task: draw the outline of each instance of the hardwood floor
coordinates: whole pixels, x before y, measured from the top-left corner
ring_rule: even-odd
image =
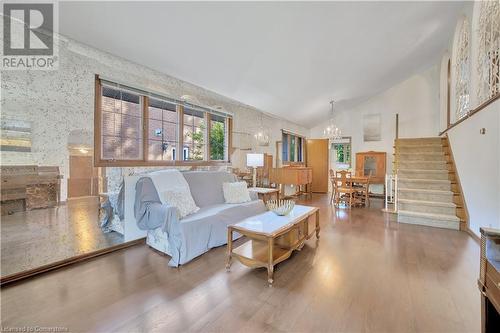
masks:
[[[4,277],[84,254],[100,250],[123,243],[123,236],[115,232],[103,233],[100,227],[98,214],[99,204],[98,199],[93,196],[69,200],[65,205],[59,207],[20,212],[10,215],[2,216],[0,225],[1,229],[1,276]]]
[[[115,331],[119,332],[168,331],[224,331],[391,332],[480,332],[480,298],[476,283],[479,267],[479,245],[464,232],[395,223],[380,211],[381,203],[372,199],[372,208],[342,209],[332,210],[325,195],[316,195],[305,203],[321,206],[321,239],[311,239],[302,250],[276,267],[274,287],[267,287],[266,269],[253,270],[234,262],[230,272],[225,271],[225,246],[215,249],[178,269],[167,267],[167,258],[144,245],[137,246],[4,287],[1,291],[2,327],[27,326],[52,326],[65,327],[72,331]]]

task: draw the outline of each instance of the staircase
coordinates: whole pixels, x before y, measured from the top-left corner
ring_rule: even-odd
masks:
[[[465,221],[464,216],[463,198],[459,187],[447,138],[434,137],[436,138],[408,138],[395,140],[394,168],[398,171],[398,222],[459,230]]]

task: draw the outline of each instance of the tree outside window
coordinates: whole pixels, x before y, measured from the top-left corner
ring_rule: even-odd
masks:
[[[225,160],[226,150],[226,141],[225,118],[213,115],[211,117],[211,123],[209,136],[210,152],[210,160]]]
[[[184,113],[184,148],[187,148],[187,153],[184,157],[185,160],[204,160],[205,142],[205,138],[204,138],[206,127],[204,113],[200,111],[191,109],[185,108]]]

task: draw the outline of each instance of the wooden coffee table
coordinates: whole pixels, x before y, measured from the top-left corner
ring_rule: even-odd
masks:
[[[319,239],[320,228],[319,223],[319,207],[296,205],[288,215],[284,216],[279,216],[270,211],[248,218],[234,225],[228,226],[228,235],[227,260],[226,269],[229,270],[231,266],[231,262],[233,257],[237,259],[243,264],[251,268],[263,267],[267,268],[268,274],[268,282],[271,287],[273,280],[274,266],[290,257],[291,253],[295,250],[300,250],[303,246],[305,241],[315,235]],[[238,232],[251,240],[233,249],[233,232]],[[314,226],[310,232],[310,219],[314,220]]]

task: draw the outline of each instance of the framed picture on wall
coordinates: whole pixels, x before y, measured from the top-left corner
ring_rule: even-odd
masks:
[[[1,140],[0,151],[19,152],[31,152],[32,142],[32,123],[28,121],[21,120],[5,119],[1,119]]]
[[[378,114],[369,114],[363,115],[363,136],[364,142],[375,141],[381,141],[381,116],[378,112]]]

